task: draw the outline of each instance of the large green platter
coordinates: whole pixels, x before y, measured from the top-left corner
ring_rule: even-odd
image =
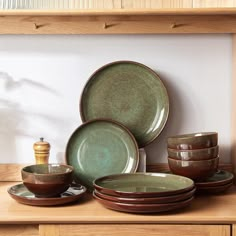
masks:
[[[121,174],[104,176],[95,180],[94,182],[94,186],[96,190],[102,193],[114,196],[129,197],[152,197],[169,196],[180,193],[186,192],[192,190],[194,187],[194,182],[190,179],[186,177],[181,176],[172,174],[158,173],[132,173],[128,174]]]
[[[118,61],[106,65],[97,70],[89,79],[82,93],[80,103],[80,113],[83,121],[87,121],[98,118],[107,118],[115,120],[125,125],[134,135],[140,147],[144,147],[155,139],[160,134],[166,123],[169,112],[169,101],[166,89],[159,77],[154,71],[142,64],[130,61]]]
[[[74,167],[74,173],[75,181],[85,185],[89,190],[93,190],[93,181],[97,178],[106,175],[124,173],[131,173],[136,171],[139,160],[139,155],[137,143],[132,134],[122,125],[116,122],[109,120],[100,119],[98,120],[93,120],[83,124],[74,131],[68,142],[66,149],[66,162],[70,165]]]

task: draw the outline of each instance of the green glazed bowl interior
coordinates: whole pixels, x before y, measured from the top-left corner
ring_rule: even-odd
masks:
[[[54,164],[35,164],[37,165],[32,165],[24,167],[22,170],[23,171],[30,174],[37,175],[55,175],[69,173],[73,171],[73,167],[68,165]]]
[[[194,184],[192,180],[188,178],[181,176],[171,174],[159,173],[136,173],[132,174],[125,174],[106,176],[95,180],[94,183],[95,189],[103,193],[106,193],[117,196],[118,195],[125,195],[138,197],[147,196],[165,196],[180,192],[186,191],[189,189],[193,188]]]

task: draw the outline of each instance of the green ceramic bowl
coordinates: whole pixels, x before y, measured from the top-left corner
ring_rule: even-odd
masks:
[[[198,132],[200,133],[195,133],[179,135],[170,137],[167,140],[168,148],[175,149],[185,150],[200,149],[212,147],[217,146],[218,140],[218,133],[216,132]]]
[[[218,169],[219,157],[207,160],[194,161],[190,161],[176,160],[168,157],[168,161],[169,167],[172,173],[190,178],[194,180],[200,180],[213,175],[217,170]]]
[[[168,154],[169,157],[177,160],[190,161],[206,160],[214,158],[218,156],[219,154],[219,146],[215,146],[215,147],[201,149],[189,150],[180,150],[167,148]]]
[[[25,186],[30,192],[34,193],[36,197],[54,197],[59,195],[67,190],[72,182],[73,167],[68,165],[54,164],[35,164],[37,165],[32,165],[24,167],[21,171],[22,177],[23,182]]]
[[[99,178],[94,181],[94,185],[95,189],[101,193],[108,194],[113,196],[128,197],[133,197],[137,198],[144,197],[151,197],[168,196],[189,191],[194,188],[194,183],[191,179],[181,176],[171,174],[159,173],[134,173],[132,174],[123,174],[106,176]]]

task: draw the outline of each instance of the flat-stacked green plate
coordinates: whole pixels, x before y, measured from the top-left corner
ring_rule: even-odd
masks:
[[[159,77],[153,70],[142,64],[130,61],[118,61],[106,65],[97,70],[89,79],[82,93],[80,104],[80,113],[83,121],[87,121],[98,118],[107,118],[118,121],[127,127],[134,135],[140,147],[144,147],[155,139],[160,134],[166,123],[169,112],[169,101],[167,91]]]
[[[100,119],[98,120],[93,120],[83,124],[74,131],[68,142],[66,149],[66,160],[68,164],[74,167],[74,176],[76,181],[86,186],[89,190],[93,190],[93,181],[97,178],[106,175],[135,172],[137,168],[139,160],[139,155],[137,143],[135,139],[128,129],[122,125],[114,121],[108,120]]]

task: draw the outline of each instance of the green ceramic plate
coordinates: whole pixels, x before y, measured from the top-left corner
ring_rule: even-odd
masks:
[[[227,184],[233,181],[234,175],[231,173],[227,171],[222,170],[218,170],[214,175],[208,178],[203,182],[195,182],[196,186],[208,187],[219,186]]]
[[[77,128],[70,138],[66,148],[66,160],[68,164],[74,167],[74,174],[76,182],[83,183],[89,190],[93,190],[93,181],[97,178],[106,175],[135,172],[137,168],[139,160],[139,154],[137,144],[132,134],[123,126],[116,122],[100,119],[98,120],[93,120],[86,123]]]
[[[116,175],[106,176],[99,178],[94,181],[94,185],[95,189],[102,193],[111,195],[115,196],[138,197],[150,197],[167,196],[183,192],[187,192],[194,188],[194,182],[190,179],[182,176],[170,174],[160,173],[136,173],[132,174],[122,174]]]
[[[98,118],[109,118],[117,121],[125,125],[134,135],[140,147],[144,147],[157,137],[165,126],[169,112],[169,101],[167,91],[159,77],[154,71],[142,64],[130,61],[118,61],[106,65],[97,70],[89,79],[82,93],[80,104],[80,113],[83,121],[87,121]]]

